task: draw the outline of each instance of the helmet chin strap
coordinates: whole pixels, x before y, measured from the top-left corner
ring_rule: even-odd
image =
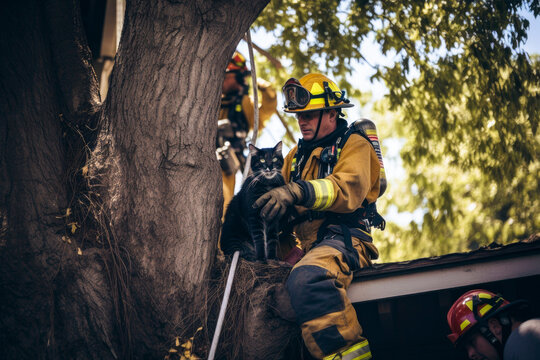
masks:
[[[321,109],[318,121],[318,125],[317,126],[316,131],[311,141],[315,141],[317,137],[320,127],[322,121],[323,111]]]
[[[499,352],[499,356],[500,354],[501,359],[503,359],[504,347],[512,330],[512,323],[508,315],[507,314],[503,314],[498,319],[500,323],[502,328],[502,332],[501,337],[502,337],[501,342],[498,342],[502,345],[497,349]]]
[[[479,299],[476,295],[473,299],[473,313],[474,313],[479,325],[479,330],[482,336],[495,348],[499,355],[500,359],[503,359],[504,347],[509,336],[511,332],[511,320],[507,314],[503,314],[495,318],[500,324],[502,328],[501,340],[498,339],[489,328],[488,321],[487,319],[484,319],[478,316],[478,306],[480,303]]]
[[[480,333],[495,349],[499,355],[499,356],[502,360],[503,357],[504,349],[504,343],[498,340],[498,339],[492,332],[489,328],[487,322],[483,321],[480,325],[479,329]]]

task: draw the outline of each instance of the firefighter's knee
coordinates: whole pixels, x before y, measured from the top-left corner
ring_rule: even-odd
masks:
[[[287,281],[286,286],[290,296],[292,306],[296,314],[298,323],[301,324],[320,317],[330,313],[342,311],[345,306],[339,291],[336,279],[328,276],[328,271],[322,267],[310,265],[304,265],[293,269]]]

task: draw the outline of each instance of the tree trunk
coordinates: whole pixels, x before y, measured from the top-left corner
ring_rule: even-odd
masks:
[[[173,337],[193,333],[205,319],[194,316],[207,297],[208,282],[216,248],[222,199],[220,170],[214,154],[214,142],[223,70],[237,43],[268,1],[128,1],[123,33],[106,103],[100,107],[98,89],[80,24],[77,2],[20,0],[4,7],[2,20],[1,56],[0,193],[1,238],[0,339],[4,358],[163,358]],[[88,168],[83,165],[92,150]]]
[[[95,294],[108,294],[105,274],[91,257],[77,257],[77,251],[83,245],[76,242],[67,226],[72,220],[69,208],[76,191],[75,174],[84,156],[81,144],[86,141],[84,125],[90,124],[99,108],[96,82],[86,61],[85,45],[78,26],[78,9],[68,2],[54,2],[21,1],[10,3],[3,8],[1,51],[2,55],[0,148],[1,180],[0,212],[2,223],[0,250],[1,294],[1,345],[4,358],[57,357],[69,345],[86,338],[78,347],[77,351],[84,350],[84,345],[101,341],[105,320],[88,322],[96,303],[101,302],[100,311],[107,310],[107,297],[98,298]],[[74,357],[83,357],[73,352]]]

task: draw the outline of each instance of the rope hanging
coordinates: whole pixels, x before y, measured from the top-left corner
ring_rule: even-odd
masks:
[[[252,69],[251,73],[252,73],[253,102],[254,110],[254,127],[251,142],[251,144],[255,146],[258,134],[259,120],[258,92],[255,62],[254,63],[253,47],[251,39],[250,30],[248,30],[246,34],[246,38],[248,46],[248,51]],[[242,183],[243,183],[249,174],[251,158],[251,154],[249,153],[247,158],[245,167],[244,169]]]
[[[234,277],[239,257],[239,251],[236,251],[233,256],[221,306],[208,358],[208,360],[214,360],[215,355],[228,303]],[[257,87],[256,71],[253,53],[253,47],[251,39],[250,30],[248,29],[246,36],[246,40],[248,45],[250,62],[251,62],[252,72],[252,82],[254,97],[253,106],[254,104],[254,127],[251,142],[254,146],[257,140],[259,121],[258,94]],[[251,159],[251,155],[249,152],[245,165],[242,182],[243,183],[249,174]]]

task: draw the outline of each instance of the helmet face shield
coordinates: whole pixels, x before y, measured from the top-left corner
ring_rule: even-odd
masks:
[[[302,86],[298,80],[294,78],[290,78],[285,84],[282,89],[283,94],[285,101],[285,105],[287,109],[292,110],[302,109],[306,107],[309,103],[311,96],[310,92]]]

